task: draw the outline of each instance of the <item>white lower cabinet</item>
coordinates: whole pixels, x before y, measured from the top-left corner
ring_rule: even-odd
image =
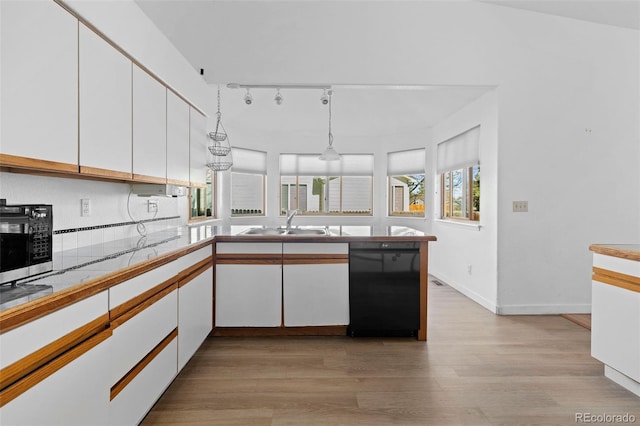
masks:
[[[316,326],[349,325],[349,286],[348,243],[283,243],[283,283],[284,325],[289,327],[302,326]]]
[[[212,329],[213,317],[213,268],[212,266],[184,283],[180,282],[178,292],[178,372],[182,369],[207,337]]]
[[[109,371],[103,366],[108,365],[110,338],[107,338],[26,391],[5,405],[0,410],[0,425],[32,425],[36,426],[47,425],[77,425],[81,426],[92,425],[108,425],[109,397]],[[29,377],[36,377],[60,360],[53,360],[51,364],[33,372]],[[92,345],[89,340],[74,350],[82,350],[83,345]]]
[[[217,327],[277,327],[281,325],[282,305],[282,272],[281,265],[266,265],[244,264],[237,265],[225,264],[217,264],[216,272],[215,323]]]
[[[178,289],[171,292],[144,309],[139,313],[113,329],[111,365],[111,386],[113,386],[121,379],[149,353],[168,335],[177,327],[177,297]]]
[[[111,402],[109,409],[109,425],[138,425],[156,401],[170,384],[177,373],[177,339],[174,339],[148,363],[145,367]]]
[[[349,325],[349,298],[348,263],[341,264],[319,264],[283,265],[283,272],[284,326],[308,326]]]

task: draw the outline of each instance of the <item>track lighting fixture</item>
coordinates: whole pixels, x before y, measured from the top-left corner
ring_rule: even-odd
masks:
[[[280,89],[278,88],[274,99],[277,105],[281,105],[282,104],[284,99],[281,93],[280,94]]]
[[[247,90],[246,94],[244,97],[244,101],[247,105],[251,105],[253,100],[251,93],[250,95],[250,90],[249,88],[245,89]]]
[[[329,98],[327,94],[327,90],[325,89],[324,88],[323,93],[320,98],[321,102],[323,105],[327,105],[329,102]]]

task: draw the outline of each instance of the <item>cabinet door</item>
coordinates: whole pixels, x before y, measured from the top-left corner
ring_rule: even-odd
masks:
[[[86,26],[80,24],[79,33],[79,112],[80,172],[88,174],[122,178],[131,178],[132,168],[132,62]]]
[[[213,313],[213,267],[210,267],[185,283],[181,282],[178,292],[178,372],[182,369],[200,346],[212,329]]]
[[[239,327],[243,326],[264,327],[276,327],[281,325],[282,270],[280,265],[261,265],[243,264],[239,265],[225,264],[217,264],[216,269],[215,327]]]
[[[284,322],[285,326],[306,326],[349,325],[349,284],[348,243],[283,243],[283,282]]]
[[[190,182],[191,186],[206,186],[207,159],[209,158],[208,149],[208,139],[206,125],[206,117],[191,107],[190,110]]]
[[[166,137],[166,88],[136,65],[133,65],[133,172],[135,180],[156,183],[166,183],[167,152]]]
[[[46,160],[54,163],[44,165],[39,162],[39,168],[72,172],[78,172],[78,47],[77,20],[60,6],[52,1],[4,1],[0,1],[0,51],[2,68],[0,90],[2,110],[0,128],[0,147],[2,154]]]
[[[189,105],[171,91],[167,89],[167,131],[166,135],[167,139],[167,168],[166,172],[167,182],[172,184],[188,186],[190,169],[189,159],[190,155],[189,137],[190,129],[189,119],[190,109]]]
[[[37,380],[38,375],[47,375],[46,378],[0,408],[0,418],[3,425],[108,425],[109,393],[108,370],[103,367],[108,363],[110,338],[102,338],[111,332],[105,331],[74,348],[27,376],[23,381]],[[58,363],[64,365],[50,375],[45,371],[57,368]],[[65,364],[66,357],[74,358],[71,362]],[[94,346],[95,341],[101,342]]]
[[[293,326],[349,325],[349,297],[348,264],[312,264],[284,265],[283,272],[284,326]]]

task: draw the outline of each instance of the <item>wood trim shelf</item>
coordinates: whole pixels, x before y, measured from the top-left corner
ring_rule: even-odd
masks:
[[[128,172],[118,171],[93,167],[85,166],[80,165],[80,174],[99,177],[103,177],[111,179],[133,180],[133,174]]]
[[[0,153],[0,167],[4,167],[36,170],[41,171],[59,172],[76,174],[79,173],[79,168],[77,164],[72,164],[39,159],[18,156]]]
[[[138,182],[148,183],[165,184],[167,183],[167,179],[165,178],[158,177],[145,175],[137,174],[133,173],[133,181]]]

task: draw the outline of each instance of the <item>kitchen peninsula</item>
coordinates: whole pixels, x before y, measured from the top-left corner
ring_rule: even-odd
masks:
[[[589,246],[593,254],[592,303],[591,353],[593,357],[603,362],[605,376],[636,394],[640,397],[640,244],[611,244],[607,245],[596,244]]]
[[[55,417],[69,424],[134,424],[139,422],[211,332],[223,335],[235,327],[222,327],[215,323],[225,305],[219,301],[220,270],[230,266],[234,268],[231,286],[243,286],[236,272],[266,267],[276,277],[296,276],[295,266],[303,266],[302,278],[312,283],[321,275],[318,271],[330,272],[320,281],[325,288],[348,287],[348,245],[355,242],[385,244],[402,242],[414,244],[419,254],[420,310],[418,340],[426,341],[428,242],[436,239],[412,228],[361,226],[299,227],[283,231],[278,227],[275,235],[252,235],[258,227],[202,225],[170,229],[143,237],[133,235],[126,239],[54,253],[54,271],[16,283],[18,287],[38,286],[39,291],[0,304],[0,418],[8,423],[43,423]],[[349,318],[344,318],[344,296],[338,326],[327,326],[323,318],[333,317],[332,292],[324,292],[325,299],[312,295],[313,305],[331,308],[322,313],[318,325],[300,326],[309,322],[308,309],[281,303],[284,293],[265,294],[276,301],[276,321],[266,334],[327,334],[327,329],[345,336]],[[290,288],[282,280],[281,289],[292,300],[309,301],[305,290]],[[333,267],[343,275],[334,280]],[[268,251],[258,251],[257,247],[267,247]],[[226,254],[225,246],[235,248]],[[30,409],[36,402],[40,410]]]

